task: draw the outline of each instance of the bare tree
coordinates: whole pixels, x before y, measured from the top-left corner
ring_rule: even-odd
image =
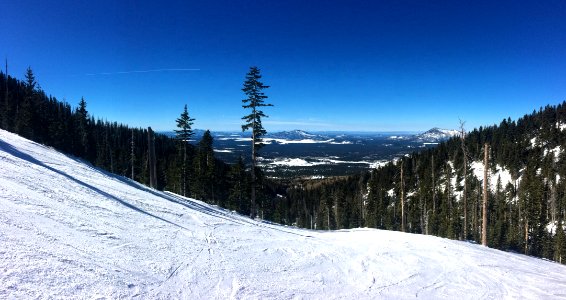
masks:
[[[130,159],[131,163],[131,179],[134,180],[135,180],[134,165],[135,167],[135,146],[134,135],[134,131],[132,128],[131,141],[131,155]]]
[[[487,247],[487,215],[488,193],[488,167],[489,151],[489,147],[488,143],[484,143],[484,171],[483,194],[483,199],[482,222],[482,245]]]
[[[8,130],[8,118],[9,112],[8,114],[9,108],[8,97],[9,93],[8,88],[8,66],[7,59],[6,57],[5,64],[5,96],[4,103],[5,107],[5,111],[3,116],[1,116],[2,118],[2,124],[1,124],[4,128],[4,129]]]
[[[404,163],[403,159],[401,159],[400,172],[400,181],[401,209],[401,231],[405,233],[405,220],[404,205],[405,201],[404,196],[405,198],[404,191],[404,179],[403,175]]]
[[[460,132],[461,148],[463,155],[463,177],[464,181],[463,192],[463,235],[465,241],[468,237],[468,224],[467,220],[468,214],[467,210],[468,206],[467,199],[467,179],[468,155],[468,151],[465,142],[465,138],[466,132],[464,128],[465,122],[459,119],[460,127]]]
[[[149,156],[148,154],[149,159],[150,181],[150,187],[155,188],[157,188],[156,155],[155,152],[155,140],[153,131],[150,126],[149,128],[148,126],[148,146]]]

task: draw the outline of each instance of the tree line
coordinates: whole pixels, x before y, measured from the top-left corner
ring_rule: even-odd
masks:
[[[74,108],[67,102],[46,94],[39,86],[31,68],[27,69],[24,80],[19,80],[8,75],[7,68],[5,72],[0,72],[0,128],[85,160],[95,166],[160,190],[166,190],[221,206],[248,215],[256,216],[259,208],[270,207],[268,199],[276,199],[272,185],[266,183],[265,177],[255,165],[255,155],[251,157],[254,173],[245,163],[244,157],[234,164],[230,165],[214,157],[213,138],[210,131],[206,131],[200,140],[195,143],[191,141],[193,134],[192,126],[194,119],[190,117],[186,104],[177,121],[176,137],[172,138],[160,133],[155,133],[149,128],[133,128],[117,122],[111,122],[95,117],[89,113],[86,100],[82,98]],[[265,132],[260,119],[267,116],[261,111],[261,106],[270,106],[262,101],[266,98],[262,91],[266,86],[259,81],[261,77],[258,67],[252,67],[246,77],[243,89],[246,96],[243,107],[251,110],[251,114],[244,117],[243,131],[251,127],[254,138],[251,147],[254,154],[261,146],[261,137]],[[153,152],[155,157],[154,162],[149,158]]]

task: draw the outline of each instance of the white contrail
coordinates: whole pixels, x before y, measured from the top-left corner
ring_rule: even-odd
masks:
[[[200,71],[200,69],[192,68],[170,68],[166,69],[162,69],[144,70],[127,71],[111,72],[94,73],[90,73],[84,74],[86,76],[108,75],[124,74],[139,73],[160,72],[165,72],[186,71]]]

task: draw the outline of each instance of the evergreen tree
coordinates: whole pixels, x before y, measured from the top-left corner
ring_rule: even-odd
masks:
[[[250,217],[255,218],[257,214],[256,201],[256,161],[258,150],[264,145],[261,137],[266,134],[266,130],[263,127],[262,122],[262,118],[267,117],[261,109],[261,107],[272,106],[271,104],[267,104],[263,101],[268,97],[263,92],[263,90],[269,87],[260,82],[261,76],[259,68],[255,67],[251,67],[246,77],[242,91],[246,94],[247,98],[242,100],[244,109],[250,109],[252,112],[241,119],[245,122],[242,126],[242,132],[251,129],[252,136],[251,173],[251,202]]]
[[[188,196],[187,185],[187,180],[188,182],[187,173],[188,165],[187,152],[187,148],[190,139],[194,133],[192,129],[193,122],[195,119],[190,117],[188,111],[186,104],[183,111],[178,119],[176,119],[178,129],[174,130],[176,134],[176,139],[179,145],[179,149],[183,158],[182,164],[181,175],[181,192],[183,196]]]
[[[31,68],[28,66],[25,77],[26,78],[25,87],[25,95],[20,106],[19,100],[16,104],[16,115],[15,132],[27,138],[34,139],[34,134],[33,121],[35,113],[35,97],[37,92],[36,88],[36,84],[35,77]]]
[[[213,148],[213,139],[209,130],[206,130],[202,138],[199,142],[196,157],[194,161],[194,169],[195,177],[193,190],[196,198],[212,201],[214,204],[214,184],[215,160]]]
[[[237,162],[231,166],[229,177],[230,186],[228,208],[240,212],[244,214],[249,213],[248,204],[246,200],[249,200],[248,194],[248,190],[249,186],[248,177],[245,171],[245,167],[244,162],[241,156],[240,156]]]
[[[87,104],[83,97],[79,103],[79,107],[76,109],[75,116],[75,120],[77,131],[78,136],[77,137],[77,146],[76,151],[77,155],[81,156],[88,157],[89,151],[89,123],[90,121],[88,112],[86,108]]]
[[[9,80],[8,71],[8,65],[7,60],[6,58],[5,67],[4,82],[4,90],[3,101],[1,105],[0,106],[0,117],[1,121],[0,124],[1,128],[6,129],[4,130],[9,130],[10,124],[10,120],[12,117],[11,108],[9,98],[9,91],[8,78]]]
[[[554,256],[554,260],[560,263],[566,263],[566,236],[563,223],[559,221],[556,227],[555,240]]]

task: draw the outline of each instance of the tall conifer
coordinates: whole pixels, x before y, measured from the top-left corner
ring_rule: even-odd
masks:
[[[192,129],[193,122],[195,119],[190,117],[188,111],[186,103],[184,109],[179,118],[176,120],[178,129],[174,130],[176,134],[176,138],[180,146],[180,150],[182,151],[183,161],[181,179],[181,184],[182,192],[183,196],[187,196],[187,170],[188,166],[187,159],[187,146],[191,137],[192,137],[194,133]]]
[[[252,137],[252,150],[251,161],[252,165],[251,172],[251,202],[250,217],[255,218],[257,213],[256,202],[256,161],[258,150],[264,145],[261,137],[266,134],[266,130],[262,127],[262,118],[267,117],[261,109],[261,107],[272,106],[272,104],[267,104],[263,102],[267,97],[263,92],[263,90],[270,87],[260,82],[261,76],[259,68],[255,67],[251,67],[246,77],[242,91],[246,94],[247,98],[242,100],[244,109],[250,109],[251,113],[241,118],[246,122],[242,126],[242,132],[251,129]]]

